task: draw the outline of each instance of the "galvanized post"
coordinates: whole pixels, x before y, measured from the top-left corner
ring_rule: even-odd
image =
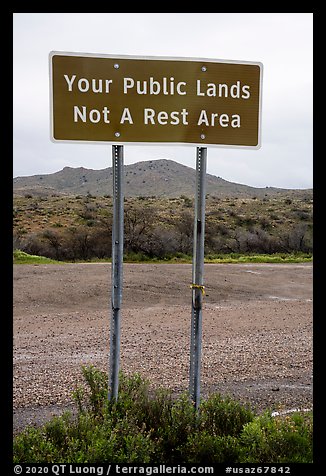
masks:
[[[204,292],[203,278],[204,264],[204,242],[205,220],[205,199],[207,148],[201,147],[197,147],[196,170],[196,184],[195,207],[194,234],[192,272],[192,305],[191,328],[190,357],[190,375],[189,394],[197,411],[200,403],[200,382],[202,330],[202,304]]]
[[[110,364],[109,387],[109,400],[118,399],[119,375],[120,351],[120,313],[122,298],[123,276],[123,238],[124,216],[123,163],[123,145],[112,145],[112,152],[113,182],[113,215],[112,238],[112,263],[111,274],[112,288],[111,299],[112,307],[110,337]]]

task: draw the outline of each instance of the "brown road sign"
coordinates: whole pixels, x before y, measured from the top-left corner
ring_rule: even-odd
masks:
[[[247,147],[260,148],[261,99],[262,91],[262,63],[257,63],[191,58],[144,57],[99,55],[58,52],[50,52],[51,122],[51,139],[55,141],[73,141],[106,142],[118,144],[175,144],[205,146]]]

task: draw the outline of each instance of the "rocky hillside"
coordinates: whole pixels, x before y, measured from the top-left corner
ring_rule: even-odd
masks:
[[[165,159],[158,159],[124,166],[125,174],[125,197],[135,197],[139,196],[148,197],[169,198],[184,196],[193,197],[195,189],[195,169],[180,164],[174,161]],[[23,196],[30,194],[34,196],[67,195],[88,195],[101,196],[112,195],[112,168],[110,167],[100,170],[87,169],[82,167],[77,168],[65,167],[60,171],[51,174],[35,175],[27,177],[14,177],[13,182],[13,189],[14,195]],[[282,195],[294,196],[305,194],[311,195],[313,190],[288,190],[271,187],[261,188],[252,187],[227,181],[219,177],[207,174],[206,193],[216,197],[260,198],[269,196]]]

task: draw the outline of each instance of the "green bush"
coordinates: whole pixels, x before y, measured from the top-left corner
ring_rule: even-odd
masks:
[[[19,463],[26,462],[30,463],[43,462],[51,462],[51,459],[58,457],[56,447],[46,438],[44,433],[40,430],[32,427],[29,427],[22,433],[15,438],[13,448],[13,462]]]
[[[291,462],[302,462],[307,463],[312,462],[312,415],[293,414],[290,416],[280,416],[272,419],[269,414],[265,413],[264,415],[257,417],[251,422],[245,425],[240,438],[242,446],[242,462],[255,462],[259,463],[268,462],[282,463]]]
[[[245,406],[234,400],[229,397],[223,397],[219,394],[214,394],[207,401],[202,403],[201,408],[201,426],[204,430],[209,431],[214,435],[225,435],[238,436],[241,432],[244,425],[253,420],[254,415],[249,406]]]
[[[108,401],[108,378],[106,374],[91,366],[82,368],[85,384],[77,388],[73,394],[77,407],[77,414],[66,413],[53,419],[40,428],[28,427],[14,439],[14,463],[64,463],[163,463],[216,463],[220,462],[237,463],[249,462],[268,463],[312,462],[312,414],[296,414],[274,418],[267,412],[259,416],[255,415],[249,407],[230,398],[216,394],[203,401],[198,413],[186,393],[174,399],[171,391],[166,389],[151,389],[149,381],[136,374],[129,377],[120,373],[119,400]]]
[[[192,463],[201,463],[205,464],[212,463],[235,463],[239,461],[240,447],[238,439],[229,435],[219,436],[213,436],[205,431],[203,431],[190,436],[185,446],[182,451],[187,462]]]
[[[14,250],[13,253],[13,263],[16,264],[59,264],[59,262],[43,256],[31,255],[20,250]]]

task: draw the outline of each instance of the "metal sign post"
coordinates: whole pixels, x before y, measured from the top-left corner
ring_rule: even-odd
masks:
[[[261,107],[263,65],[259,62],[220,60],[208,58],[194,58],[127,56],[52,51],[49,56],[51,140],[55,142],[103,142],[112,144],[113,164],[113,219],[112,242],[112,309],[110,343],[109,399],[117,399],[119,382],[120,332],[120,312],[122,297],[123,229],[123,144],[175,144],[197,146],[196,181],[192,291],[192,309],[190,355],[190,395],[197,410],[200,403],[200,371],[201,349],[204,252],[205,188],[207,146],[248,148],[259,149],[261,145]]]
[[[205,218],[205,191],[207,152],[207,148],[203,147],[197,147],[196,170],[196,183],[195,206],[193,255],[192,274],[192,306],[191,329],[190,354],[190,378],[189,393],[197,411],[200,403],[200,378],[201,356],[202,324],[202,304],[204,292],[203,278],[204,264],[204,240]]]
[[[110,360],[109,393],[109,400],[118,399],[120,351],[120,311],[122,298],[123,276],[123,243],[124,211],[123,171],[123,145],[112,145],[112,152],[113,178],[113,216],[112,239],[112,307],[110,337]]]

